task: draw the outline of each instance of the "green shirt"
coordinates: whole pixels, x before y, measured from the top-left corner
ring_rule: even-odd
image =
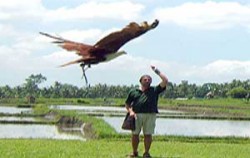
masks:
[[[167,87],[162,88],[159,84],[158,86],[152,87],[152,86],[145,91],[144,92],[139,89],[134,89],[130,91],[125,103],[132,106],[132,110],[136,113],[158,113],[158,100],[159,94],[165,90],[166,88]]]

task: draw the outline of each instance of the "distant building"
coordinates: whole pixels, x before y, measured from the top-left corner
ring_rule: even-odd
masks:
[[[29,105],[30,104],[34,104],[36,99],[34,96],[30,95],[31,96],[27,96],[26,99]]]

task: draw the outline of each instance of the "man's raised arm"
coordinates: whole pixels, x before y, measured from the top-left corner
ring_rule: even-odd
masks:
[[[163,80],[160,82],[160,86],[163,88],[166,87],[167,83],[168,83],[168,79],[163,73],[159,71],[160,70],[155,67],[156,66],[151,65],[152,70]]]

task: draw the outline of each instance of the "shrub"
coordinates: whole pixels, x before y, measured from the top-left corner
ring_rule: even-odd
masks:
[[[227,93],[227,95],[232,97],[233,98],[245,98],[245,97],[247,94],[247,90],[246,90],[242,87],[238,87],[234,88]]]

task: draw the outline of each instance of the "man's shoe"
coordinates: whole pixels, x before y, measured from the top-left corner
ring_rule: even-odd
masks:
[[[143,158],[151,158],[150,154],[148,153],[144,153],[143,156]]]
[[[128,157],[133,158],[138,157],[138,152],[134,152],[130,154],[129,153]]]

